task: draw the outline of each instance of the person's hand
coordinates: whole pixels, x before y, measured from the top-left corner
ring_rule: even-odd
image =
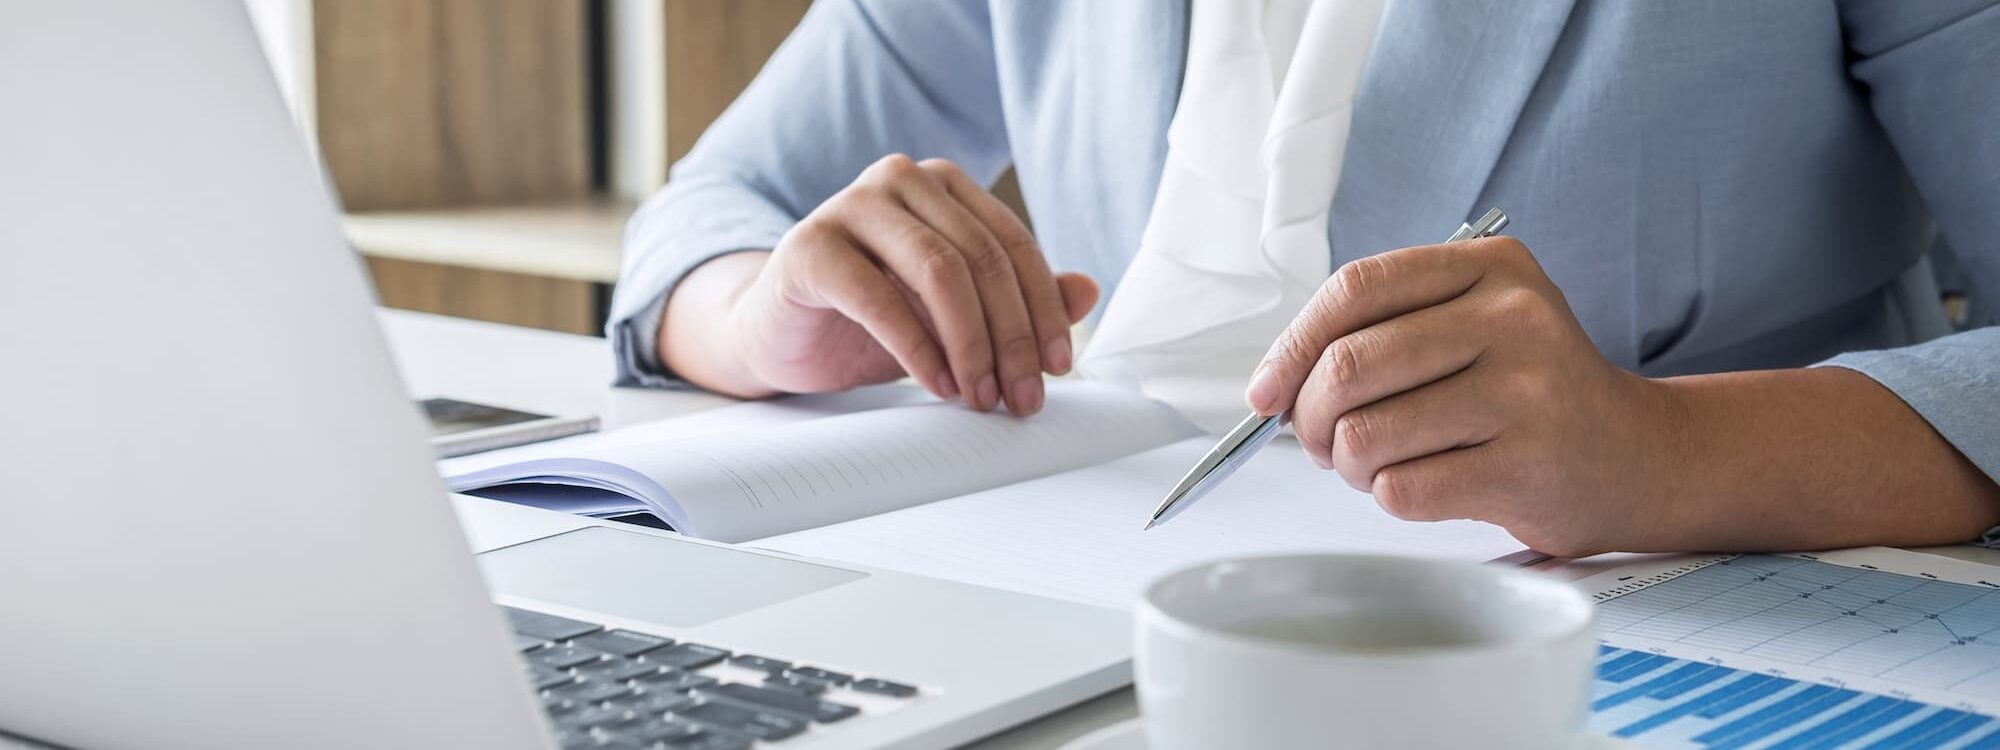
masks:
[[[1657,454],[1674,447],[1681,417],[1670,388],[1613,366],[1595,349],[1559,292],[1523,244],[1507,236],[1405,249],[1350,262],[1337,270],[1274,345],[1253,378],[1246,399],[1264,415],[1290,410],[1293,428],[1308,454],[1398,517],[1412,520],[1475,519],[1496,523],[1542,552],[1572,557],[1621,545],[1621,535],[1671,521],[1672,462]]]
[[[891,155],[870,166],[852,184],[823,203],[785,235],[747,284],[733,295],[725,320],[743,375],[756,387],[736,391],[822,392],[897,379],[906,374],[943,399],[960,398],[982,412],[1004,403],[1017,415],[1032,414],[1044,404],[1043,373],[1063,374],[1075,361],[1068,329],[1094,306],[1099,288],[1084,275],[1052,273],[1030,232],[1011,210],[949,162]]]

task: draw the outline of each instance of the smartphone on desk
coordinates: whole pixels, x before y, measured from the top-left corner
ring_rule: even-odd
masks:
[[[438,459],[455,457],[560,438],[595,431],[600,423],[596,416],[562,417],[449,398],[423,398],[419,403],[431,425],[431,443]]]

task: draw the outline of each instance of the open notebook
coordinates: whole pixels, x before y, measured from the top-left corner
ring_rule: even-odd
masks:
[[[1214,442],[1163,406],[1123,389],[1069,380],[1052,382],[1045,411],[1025,421],[940,403],[913,386],[887,386],[734,405],[605,432],[440,462],[454,488],[543,507],[603,516],[652,511],[685,533],[807,556],[897,570],[1116,607],[1129,607],[1152,578],[1193,563],[1222,557],[1306,551],[1384,553],[1484,561],[1523,550],[1502,528],[1476,522],[1410,523],[1393,518],[1330,472],[1319,470],[1286,438],[1261,452],[1199,505],[1153,531],[1141,530],[1155,503]]]
[[[1153,508],[1178,478],[1215,443],[1213,436],[1199,436],[1081,469],[870,517],[760,540],[754,546],[808,557],[829,559],[1120,608],[1134,606],[1151,580],[1182,567],[1220,558],[1304,552],[1360,553],[1487,561],[1524,551],[1524,546],[1499,527],[1475,521],[1407,522],[1386,514],[1368,495],[1350,488],[1335,474],[1315,467],[1292,438],[1281,438],[1252,458],[1199,504],[1158,528],[1142,530]]]
[[[1052,382],[1044,411],[1030,419],[974,412],[957,405],[934,402],[904,403],[826,417],[783,407],[729,407],[703,417],[708,429],[652,434],[642,429],[623,430],[467,464],[446,464],[447,482],[455,491],[555,510],[606,518],[648,511],[681,533],[721,541],[745,541],[847,521],[1101,464],[1191,437],[1199,432],[1169,408],[1130,391],[1084,382]],[[741,416],[739,429],[730,429],[729,418]]]

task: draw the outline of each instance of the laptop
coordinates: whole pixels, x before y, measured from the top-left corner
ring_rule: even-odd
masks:
[[[426,748],[917,748],[954,746],[1128,683],[1129,623],[1116,611],[862,567],[784,556],[444,494],[422,426],[391,366],[358,259],[345,247],[332,202],[267,70],[241,0],[109,1],[0,4],[0,348],[0,698],[0,734],[67,748]]]

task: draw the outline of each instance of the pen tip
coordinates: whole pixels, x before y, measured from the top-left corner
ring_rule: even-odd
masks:
[[[1148,521],[1142,531],[1152,530],[1151,529],[1158,525],[1157,519],[1153,519]]]

